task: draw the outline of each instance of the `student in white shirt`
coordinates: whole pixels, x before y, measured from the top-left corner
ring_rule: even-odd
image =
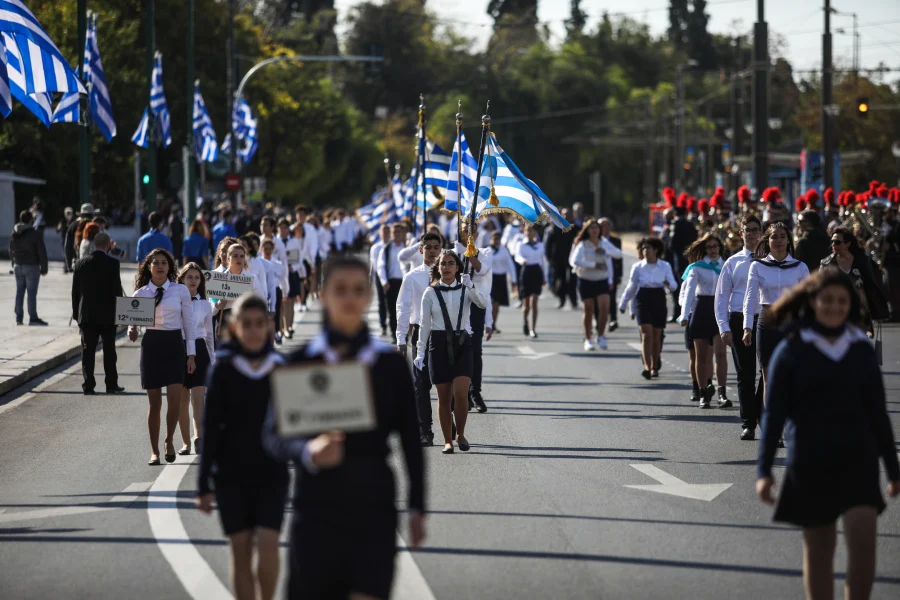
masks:
[[[263,288],[263,283],[247,269],[247,253],[242,243],[236,242],[226,250],[226,262],[222,264],[218,270],[236,275],[242,275],[251,277],[252,285],[252,292],[256,293],[262,297],[265,292]],[[213,307],[214,326],[217,339],[224,333],[224,323],[230,315],[234,300],[224,300],[212,299]]]
[[[660,258],[666,249],[659,238],[650,236],[640,241],[640,251],[643,255],[643,259],[633,265],[629,276],[629,280],[619,303],[621,313],[625,312],[632,299],[636,298],[636,315],[641,334],[643,370],[641,374],[645,379],[659,376],[661,341],[662,333],[667,321],[666,290],[676,290],[677,284],[670,264]]]
[[[470,311],[470,323],[472,330],[473,354],[473,370],[469,400],[469,406],[481,413],[487,412],[487,407],[482,395],[483,365],[483,342],[491,340],[493,322],[490,298],[493,279],[492,274],[492,253],[490,247],[476,248],[477,252],[474,257],[464,257],[466,248],[458,239],[455,245],[457,253],[463,261],[464,272],[469,274],[473,283],[486,301],[486,307],[473,306]],[[469,229],[468,220],[464,220],[461,231],[461,239],[467,240],[469,236]]]
[[[171,254],[162,249],[154,249],[146,257],[136,278],[133,297],[155,298],[155,318],[153,327],[145,327],[141,347],[140,370],[142,388],[147,391],[149,402],[148,423],[151,451],[150,465],[159,465],[159,447],[160,417],[162,402],[162,388],[166,387],[167,403],[165,447],[165,458],[168,463],[175,462],[176,454],[173,440],[179,417],[185,373],[192,374],[195,369],[196,344],[195,319],[191,305],[191,296],[187,287],[176,282],[175,261]],[[139,335],[139,328],[131,325],[128,334],[130,341],[136,341]]]
[[[280,345],[282,342],[282,334],[280,329],[282,321],[281,312],[283,301],[283,292],[281,286],[287,271],[287,265],[279,261],[275,255],[275,244],[273,239],[266,239],[262,241],[261,250],[263,257],[267,262],[270,277],[275,281],[275,297],[270,299],[270,310],[273,314],[275,325],[275,343]]]
[[[726,346],[730,347],[736,374],[742,433],[740,437],[744,440],[754,440],[756,427],[761,423],[763,397],[761,386],[756,386],[757,363],[755,339],[757,319],[754,315],[750,346],[746,346],[739,340],[734,339],[734,332],[743,332],[743,304],[746,293],[747,281],[754,254],[760,242],[762,231],[760,219],[754,215],[745,215],[741,221],[741,231],[744,247],[726,260],[718,280],[715,300],[717,321],[721,339]]]
[[[492,282],[490,295],[492,306],[492,330],[496,335],[501,333],[496,324],[501,306],[510,306],[507,278],[511,279],[511,284],[515,287],[518,283],[516,264],[509,250],[501,244],[502,235],[501,231],[494,231],[491,236],[490,245],[492,256]]]
[[[293,333],[294,307],[295,301],[300,292],[300,278],[295,273],[294,264],[290,259],[291,250],[298,258],[302,250],[300,243],[292,237],[290,224],[284,217],[278,221],[278,233],[277,238],[285,248],[284,269],[284,275],[281,282],[282,296],[281,319],[275,328],[280,331],[283,337],[290,337]]]
[[[388,314],[392,337],[396,338],[397,334],[397,299],[404,274],[399,258],[399,253],[406,248],[406,227],[401,223],[395,223],[391,229],[391,238],[380,251],[377,257],[377,271],[383,287],[387,304]]]
[[[247,270],[254,275],[259,283],[259,289],[255,290],[269,305],[269,290],[267,270],[264,263],[258,256],[257,248],[257,244],[253,237],[256,234],[246,234],[239,237],[240,243],[244,248],[247,259],[246,266]]]
[[[523,334],[537,339],[536,326],[538,315],[538,299],[547,281],[547,266],[544,245],[539,239],[535,226],[529,223],[525,228],[524,232],[525,240],[519,245],[515,252],[515,260],[521,267],[521,272],[519,278],[520,286],[520,297],[523,302]],[[532,319],[529,327],[529,314]]]
[[[194,452],[198,453],[200,445],[201,428],[207,371],[213,363],[215,354],[212,318],[212,306],[207,298],[204,275],[199,264],[190,262],[184,266],[177,277],[177,282],[186,286],[191,296],[191,306],[194,318],[196,342],[195,370],[191,373],[186,372],[185,377],[179,415],[179,427],[184,445],[178,452],[179,455],[189,455],[193,444]],[[191,409],[193,409],[193,423],[194,435],[191,439]],[[183,329],[181,334],[186,335]]]
[[[381,336],[387,336],[388,326],[388,308],[386,297],[386,293],[378,273],[378,260],[384,248],[385,240],[390,240],[391,232],[391,227],[388,225],[381,225],[379,236],[375,239],[370,247],[369,254],[369,262],[372,280],[374,281],[374,286],[377,292],[377,297],[379,317],[379,323],[381,327]]]
[[[583,305],[582,322],[584,333],[584,350],[593,351],[597,346],[606,351],[607,347],[605,331],[609,317],[610,291],[613,278],[613,258],[621,258],[622,254],[609,240],[601,237],[601,227],[599,222],[589,218],[573,242],[569,263],[578,278],[578,289]],[[597,328],[596,347],[592,332],[595,313],[597,317]]]
[[[715,292],[720,272],[724,263],[721,257],[724,247],[720,239],[712,233],[708,233],[691,244],[685,252],[689,264],[682,276],[684,283],[682,287],[683,299],[680,300],[682,312],[678,319],[682,327],[686,328],[695,351],[694,369],[691,374],[694,384],[700,388],[700,409],[707,409],[711,407],[712,390],[705,385],[712,376],[713,368],[713,356],[717,341],[722,344],[719,338],[714,306]],[[724,409],[733,405],[724,395],[725,377],[717,377],[720,389],[718,406]],[[724,362],[724,346],[722,346],[722,356],[719,360],[720,368]]]

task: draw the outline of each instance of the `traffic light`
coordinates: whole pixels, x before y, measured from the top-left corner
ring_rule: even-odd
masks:
[[[870,106],[869,107],[869,102],[867,97],[859,97],[857,100],[857,113],[859,118],[867,118]]]
[[[146,185],[150,183],[150,178],[149,174],[144,174],[142,180],[143,184]]]

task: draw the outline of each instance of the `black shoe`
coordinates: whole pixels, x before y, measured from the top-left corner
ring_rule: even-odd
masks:
[[[641,376],[648,380],[652,379],[651,378],[651,374],[649,370],[645,369],[641,371]]]
[[[609,324],[608,329],[609,332],[613,332],[617,330],[618,326],[618,322],[614,321]]]
[[[690,399],[690,402],[699,402],[700,400],[701,394],[700,390],[695,388],[692,392]]]
[[[726,386],[718,386],[718,408],[729,408],[733,406],[733,404],[727,397],[726,390]]]
[[[556,308],[559,310],[562,310],[565,306],[565,301],[561,301],[563,302],[559,302]]]
[[[107,387],[106,392],[108,394],[115,394],[120,393],[125,391],[125,388],[117,385],[118,386],[111,387]]]
[[[17,320],[16,323],[17,326],[22,326],[24,325],[23,321]]]
[[[746,428],[743,429],[741,434],[740,439],[744,441],[750,441],[755,440],[755,429]]]
[[[420,445],[423,447],[429,447],[433,446],[433,435],[434,434],[430,435],[426,433],[422,433],[420,437]]]
[[[460,451],[467,452],[470,450],[470,445],[467,440],[457,438],[457,446],[459,447]]]
[[[36,319],[31,319],[29,322],[29,326],[47,326],[50,324],[38,318]]]
[[[83,395],[95,395],[96,393],[94,388],[83,388]]]
[[[468,400],[468,408],[469,412],[470,412],[475,409],[475,404],[471,395],[470,393]]]
[[[387,337],[388,333],[387,327],[382,327],[381,334],[382,337]]]
[[[487,408],[483,398],[481,394],[476,392],[471,395],[470,402],[474,403],[476,411],[479,413],[483,413],[487,412]]]
[[[529,336],[530,332],[530,329],[527,323],[523,324],[523,332],[525,336]]]
[[[699,408],[703,409],[707,409],[711,408],[711,400],[712,394],[708,390],[704,390],[701,394]]]

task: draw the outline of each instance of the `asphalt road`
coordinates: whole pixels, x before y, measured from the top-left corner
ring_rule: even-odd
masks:
[[[396,598],[469,600],[507,599],[797,598],[802,597],[800,533],[771,522],[771,509],[757,501],[753,490],[757,442],[740,442],[737,409],[702,411],[688,401],[687,357],[678,330],[664,349],[664,367],[658,382],[641,379],[636,326],[626,318],[609,340],[608,352],[584,353],[581,348],[580,313],[556,310],[552,297],[543,299],[538,341],[523,338],[515,309],[504,309],[498,324],[504,332],[486,345],[484,393],[490,412],[471,415],[467,431],[473,451],[444,457],[437,446],[427,450],[429,474],[429,537],[423,550],[401,553]],[[217,519],[204,516],[193,508],[196,467],[183,458],[167,467],[147,467],[146,398],[139,385],[137,344],[120,341],[119,373],[128,395],[82,397],[79,368],[72,364],[0,400],[0,597],[5,599],[152,598],[157,599],[228,598],[227,548]],[[900,504],[893,502],[879,520],[877,581],[873,598],[900,598]],[[900,437],[900,329],[886,329],[884,371],[896,436]],[[321,315],[312,310],[297,327],[296,344],[316,331]],[[843,574],[846,556],[839,544],[835,570]]]

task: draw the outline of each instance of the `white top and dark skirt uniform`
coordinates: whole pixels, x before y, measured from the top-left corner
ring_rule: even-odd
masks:
[[[459,283],[449,286],[440,281],[426,289],[422,298],[420,334],[417,346],[416,365],[424,365],[426,350],[428,354],[428,365],[431,381],[434,385],[452,382],[455,377],[472,377],[473,364],[471,330],[469,319],[470,308],[473,303],[480,308],[488,306],[485,298],[471,282],[468,288]]]
[[[522,266],[519,282],[520,296],[524,298],[530,296],[539,296],[547,279],[547,266],[544,243],[538,241],[532,242],[524,241],[518,246],[515,255],[516,262]]]
[[[807,326],[779,344],[772,357],[766,389],[766,410],[763,417],[757,468],[758,477],[770,477],[782,428],[787,449],[786,470],[773,520],[809,527],[832,524],[847,510],[856,506],[872,506],[880,513],[885,507],[880,488],[879,459],[884,461],[889,481],[900,481],[900,469],[890,420],[886,408],[884,384],[873,346],[863,331],[846,324],[833,343],[827,339],[840,331],[827,331],[817,324]]]
[[[500,245],[496,247],[490,246],[492,257],[492,283],[490,295],[493,303],[500,306],[510,306],[509,293],[507,280],[507,276],[509,276],[513,285],[517,285],[517,271],[515,263],[511,254],[505,246]]]
[[[343,462],[335,468],[318,470],[306,449],[307,440],[279,438],[271,413],[262,441],[271,456],[282,461],[293,460],[296,466],[293,499],[288,599],[346,599],[354,592],[385,599],[390,597],[396,552],[397,518],[395,477],[388,460],[390,452],[388,438],[398,432],[409,478],[407,506],[409,510],[425,512],[425,469],[410,373],[404,358],[394,347],[371,337],[364,327],[358,335],[349,338],[327,329],[289,357],[287,362],[292,365],[307,365],[347,361],[363,363],[369,367],[377,426],[373,431],[346,433]],[[345,345],[347,349],[342,356],[333,348]]]
[[[610,288],[613,282],[613,259],[622,257],[621,251],[605,238],[600,238],[598,246],[594,246],[589,239],[582,240],[572,251],[569,262],[578,278],[578,290],[582,299],[592,299],[604,294],[609,294]],[[597,264],[602,264],[603,268],[598,268]]]
[[[705,340],[712,344],[719,332],[715,312],[715,293],[719,277],[724,261],[719,257],[714,263],[708,256],[701,260],[688,265],[681,279],[685,282],[682,288],[683,292],[682,313],[679,318],[679,323],[687,319],[690,323],[686,329],[691,342],[696,339]]]
[[[154,325],[144,329],[141,345],[140,368],[142,390],[157,389],[176,384],[183,384],[186,372],[186,356],[196,355],[196,344],[195,319],[191,303],[191,296],[187,287],[182,284],[167,281],[160,288],[151,282],[135,291],[132,297],[156,298],[155,321]]]
[[[213,327],[212,304],[198,294],[191,299],[191,305],[194,318],[194,333],[196,341],[195,369],[193,373],[188,373],[185,366],[184,388],[205,387],[207,373],[215,353],[215,340]],[[184,329],[181,334],[185,335]]]
[[[650,263],[643,259],[632,266],[629,277],[629,281],[620,301],[620,306],[629,305],[631,300],[636,297],[637,310],[636,314],[638,325],[647,324],[657,328],[664,328],[667,320],[667,312],[666,295],[664,284],[668,282],[670,291],[677,288],[677,283],[670,264],[660,258],[654,263]]]
[[[745,329],[752,329],[755,316],[759,314],[756,333],[757,354],[761,368],[766,369],[777,345],[785,337],[780,328],[766,323],[768,307],[778,300],[784,293],[810,275],[806,264],[788,254],[783,261],[778,261],[770,254],[763,259],[755,259],[749,269],[746,294],[743,307],[743,320]]]

